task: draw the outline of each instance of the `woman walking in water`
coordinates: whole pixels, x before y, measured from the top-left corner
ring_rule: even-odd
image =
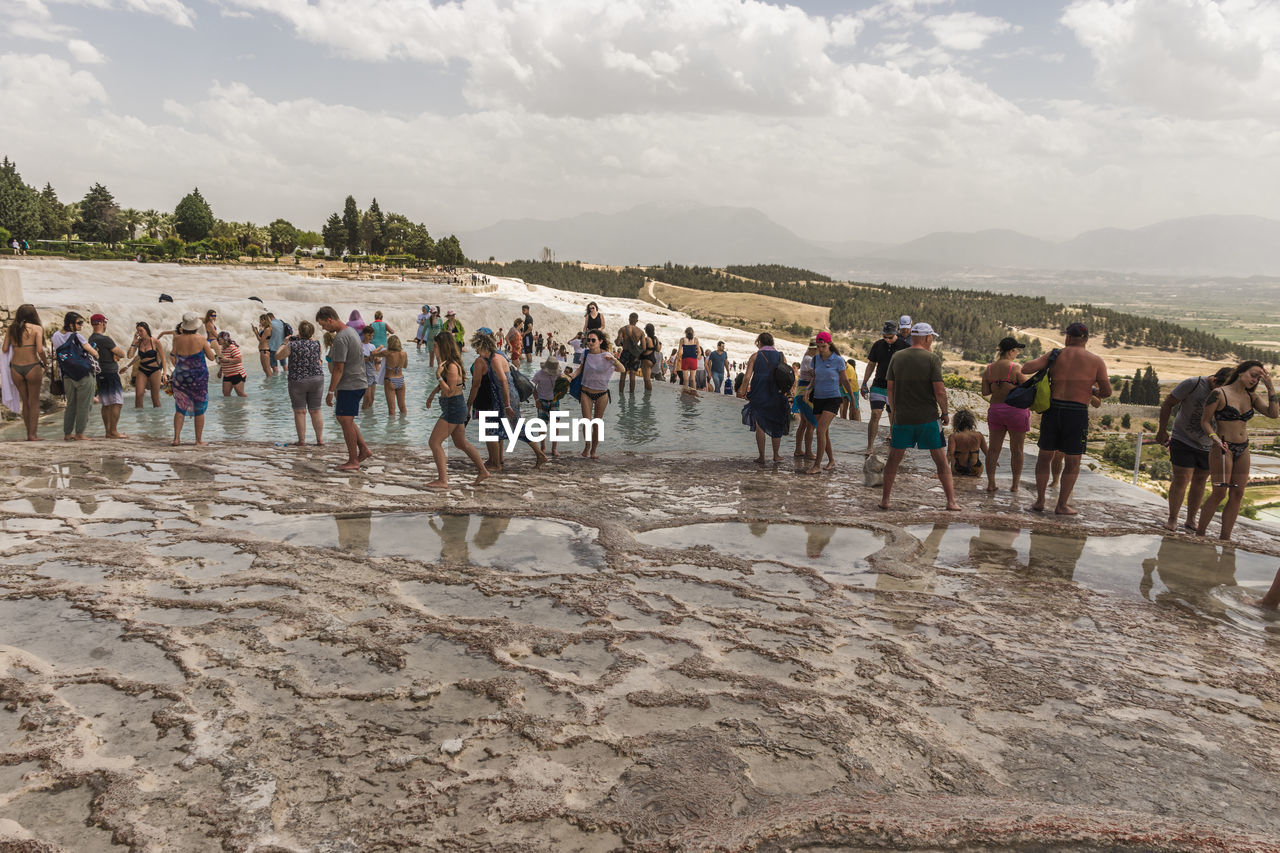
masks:
[[[680,342],[680,362],[681,377],[683,386],[682,393],[698,396],[695,386],[696,374],[700,363],[701,347],[692,327],[688,327],[685,331],[685,336]]]
[[[247,397],[246,388],[247,373],[242,360],[241,350],[226,330],[216,334],[216,342],[220,348],[219,363],[219,372],[221,376],[223,397],[229,397],[233,390],[241,397]]]
[[[37,311],[32,304],[22,304],[18,309],[1,346],[7,357],[11,378],[18,391],[22,420],[26,428],[28,441],[38,441],[37,428],[40,411],[40,393],[46,366],[46,356],[44,344],[44,331]]]
[[[132,357],[135,353],[138,360],[134,378],[136,394],[135,408],[142,408],[147,389],[151,392],[153,407],[159,407],[161,388],[168,375],[166,368],[166,354],[161,341],[153,336],[149,324],[145,322],[138,322],[136,326],[135,336],[127,352],[127,356]]]
[[[784,361],[783,354],[774,348],[774,339],[770,333],[764,331],[756,339],[757,352],[750,356],[746,366],[744,379],[736,395],[748,401],[745,412],[745,418],[756,435],[758,454],[757,463],[765,464],[765,441],[766,433],[772,440],[773,462],[783,461],[780,452],[781,439],[788,431],[790,424],[790,409],[786,396],[780,392],[774,378],[774,370]]]
[[[194,418],[195,444],[201,446],[205,444],[202,439],[205,412],[208,404],[209,376],[207,361],[217,361],[219,357],[208,340],[196,334],[202,330],[202,325],[197,315],[189,312],[184,314],[173,343],[170,355],[174,365],[171,381],[175,405],[173,446],[180,445],[180,436],[186,416]]]
[[[297,334],[287,339],[276,353],[277,362],[286,362],[287,385],[298,438],[297,446],[305,445],[306,423],[308,412],[312,421],[317,446],[322,446],[323,419],[321,415],[325,380],[320,343],[312,339],[316,328],[311,322],[304,320],[299,323]]]
[[[1213,443],[1210,459],[1212,490],[1202,505],[1198,525],[1198,535],[1204,535],[1219,505],[1226,499],[1222,512],[1220,539],[1229,539],[1238,515],[1250,474],[1250,456],[1247,423],[1259,410],[1268,418],[1280,417],[1280,405],[1270,377],[1260,361],[1244,361],[1231,371],[1222,385],[1211,392],[1205,403],[1201,420],[1201,428]],[[1257,393],[1260,384],[1266,388],[1266,396]]]
[[[819,474],[823,470],[821,464],[824,451],[828,459],[826,470],[833,470],[836,464],[829,434],[830,424],[837,414],[843,399],[841,391],[851,392],[844,359],[834,347],[830,333],[823,331],[815,336],[817,352],[813,358],[814,380],[807,392],[810,404],[817,418],[815,458],[813,464],[803,472],[809,474]]]
[[[1009,406],[1004,401],[1010,391],[1024,380],[1020,363],[1016,359],[1025,346],[1013,337],[1005,337],[1000,341],[998,358],[983,370],[980,394],[989,398],[988,425],[990,436],[990,449],[987,459],[987,492],[997,491],[995,475],[1004,441],[1008,436],[1012,479],[1010,491],[1018,492],[1024,460],[1024,441],[1029,428],[1030,411]]]
[[[519,398],[512,396],[514,392],[507,377],[512,365],[499,349],[494,333],[486,327],[482,327],[470,340],[477,355],[472,365],[473,382],[467,406],[475,411],[477,417],[486,416],[497,423],[498,440],[486,442],[489,457],[486,467],[493,473],[501,472],[504,462],[504,443],[510,434],[501,417],[514,421],[518,416]],[[521,436],[529,444],[538,459],[534,467],[539,468],[546,463],[547,457],[540,447]]]
[[[406,394],[404,370],[408,362],[408,355],[397,335],[392,334],[388,338],[386,348],[380,351],[384,356],[384,394],[387,403],[389,416],[395,414],[397,403],[402,416],[407,413],[405,400]]]
[[[428,409],[436,395],[440,396],[441,416],[436,423],[429,438],[429,444],[438,473],[437,479],[427,484],[428,488],[447,489],[449,485],[444,440],[451,437],[455,447],[463,452],[476,465],[478,473],[473,485],[483,483],[491,475],[477,449],[466,440],[465,429],[468,419],[467,403],[464,397],[465,375],[463,364],[456,343],[451,335],[441,334],[433,337],[433,345],[439,364],[436,373],[438,382],[427,399]]]
[[[593,331],[585,335],[583,339],[587,347],[583,354],[582,362],[570,378],[581,377],[579,398],[583,418],[602,418],[610,399],[609,383],[614,373],[624,370],[621,363],[603,347],[604,343],[603,333]],[[603,429],[590,426],[582,454],[583,458],[598,459],[597,452]]]

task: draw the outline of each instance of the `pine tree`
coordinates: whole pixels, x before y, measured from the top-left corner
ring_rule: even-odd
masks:
[[[362,240],[368,247],[369,253],[381,255],[386,253],[385,220],[376,199],[374,197],[362,223]]]
[[[187,242],[197,242],[209,236],[214,226],[214,216],[211,208],[196,187],[178,203],[174,211],[174,227],[177,235]]]
[[[324,246],[333,254],[340,255],[347,243],[347,230],[339,214],[335,212],[329,216],[321,232]]]
[[[39,237],[42,229],[38,191],[23,182],[14,162],[5,157],[0,163],[0,226],[10,232],[11,236],[20,240],[33,240]]]
[[[361,250],[360,225],[360,212],[353,196],[349,195],[345,200],[342,221],[346,232],[345,245],[346,250],[353,254],[358,254]]]
[[[127,229],[121,210],[108,188],[96,182],[80,202],[79,217],[74,226],[75,231],[85,240],[109,243],[119,242],[124,239]]]

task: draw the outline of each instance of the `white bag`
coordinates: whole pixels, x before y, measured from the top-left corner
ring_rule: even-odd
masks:
[[[885,466],[885,461],[880,458],[877,453],[874,452],[865,458],[863,467],[864,485],[868,487],[879,487],[883,485],[883,474]]]

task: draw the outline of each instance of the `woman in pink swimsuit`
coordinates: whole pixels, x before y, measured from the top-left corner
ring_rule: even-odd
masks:
[[[1009,392],[1024,380],[1020,363],[1016,359],[1024,345],[1011,336],[1000,340],[998,359],[986,367],[983,373],[981,392],[984,397],[989,397],[988,422],[990,437],[990,449],[987,466],[988,492],[996,492],[995,474],[1006,434],[1008,435],[1012,478],[1011,491],[1018,492],[1024,460],[1024,444],[1029,425],[1030,410],[1007,406],[1004,401]]]

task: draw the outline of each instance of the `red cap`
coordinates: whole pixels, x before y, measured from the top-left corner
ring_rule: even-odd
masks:
[[[825,342],[829,344],[832,343],[832,337],[830,333],[825,331],[817,333],[815,339],[819,342]]]
[[[96,324],[108,322],[106,316],[100,313],[96,313],[91,316],[90,321],[91,325]]]

